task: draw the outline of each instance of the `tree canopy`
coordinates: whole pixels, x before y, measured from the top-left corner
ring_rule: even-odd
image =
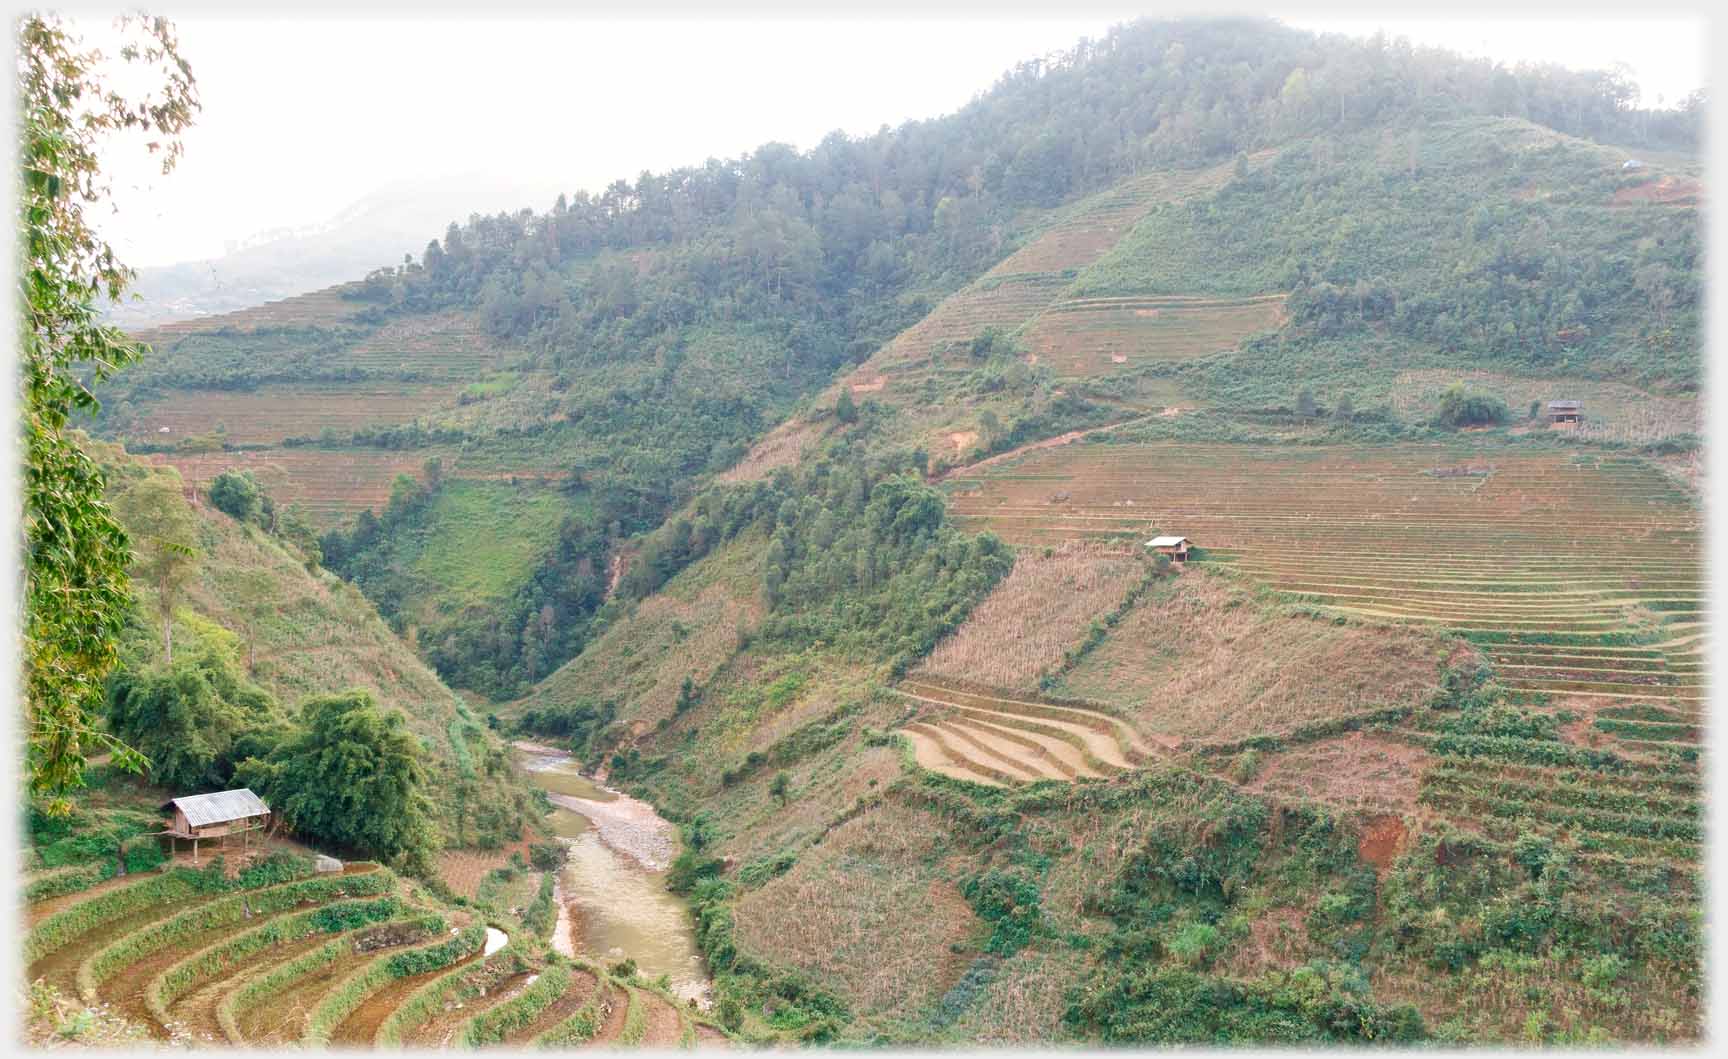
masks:
[[[248,758],[236,771],[235,782],[245,784],[264,796],[290,827],[313,838],[353,848],[392,863],[422,868],[439,843],[426,793],[427,775],[419,760],[421,751],[400,712],[380,708],[366,691],[310,697],[301,707],[304,729],[264,758]]]
[[[28,721],[27,778],[31,792],[51,795],[50,808],[65,812],[65,793],[81,785],[85,752],[93,745],[114,749],[119,766],[140,767],[139,755],[92,726],[128,603],[128,538],[103,501],[104,476],[67,431],[70,415],[98,408],[90,387],[136,358],[139,349],[116,329],[99,323],[99,302],[119,298],[131,276],[85,215],[107,197],[97,158],[102,141],[127,130],[147,134],[167,173],[182,152],[179,137],[198,105],[190,66],[180,57],[172,26],[165,19],[142,17],[122,22],[131,38],[119,57],[149,70],[160,87],[139,99],[129,99],[101,83],[99,53],[87,50],[52,16],[30,15],[19,26],[20,179],[19,346],[23,393],[25,614],[23,644]]]

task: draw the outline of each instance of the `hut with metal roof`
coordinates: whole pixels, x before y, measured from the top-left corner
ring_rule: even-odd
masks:
[[[1146,542],[1146,547],[1153,552],[1164,554],[1169,556],[1173,562],[1183,562],[1187,560],[1192,542],[1184,536],[1158,536]]]
[[[162,833],[170,836],[176,851],[178,841],[184,839],[192,841],[194,859],[196,863],[199,841],[207,839],[225,840],[229,835],[239,834],[246,843],[250,832],[261,829],[267,825],[272,812],[261,798],[248,788],[175,798],[162,805],[161,812],[173,815]]]
[[[1576,423],[1582,420],[1582,409],[1581,402],[1576,400],[1550,400],[1547,404],[1547,417],[1550,424],[1567,423]]]

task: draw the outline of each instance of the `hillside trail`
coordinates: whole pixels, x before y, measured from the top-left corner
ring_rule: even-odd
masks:
[[[940,475],[934,481],[942,482],[974,474],[985,468],[1005,462],[1034,451],[1066,445],[1088,436],[1133,425],[1166,415],[1167,410],[1133,417],[1102,426],[1069,432],[1021,446],[962,467],[953,468]]]

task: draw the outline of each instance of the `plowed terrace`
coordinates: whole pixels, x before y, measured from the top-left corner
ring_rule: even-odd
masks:
[[[1690,717],[1704,699],[1699,634],[1704,613],[1699,508],[1654,468],[1637,459],[1559,454],[1478,455],[1437,446],[1360,449],[1149,444],[1078,445],[1046,450],[953,482],[953,510],[964,524],[1025,544],[1156,532],[1188,535],[1211,559],[1330,611],[1368,619],[1429,623],[1456,631],[1487,647],[1506,686],[1611,700],[1670,699]]]

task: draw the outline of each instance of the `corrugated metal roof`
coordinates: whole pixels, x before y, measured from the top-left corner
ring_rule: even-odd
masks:
[[[1146,547],[1173,547],[1178,546],[1187,541],[1187,537],[1175,536],[1160,536],[1148,541]]]
[[[1576,410],[1581,408],[1581,402],[1574,400],[1552,400],[1548,402],[1548,407],[1550,411],[1571,410]]]
[[[171,806],[180,810],[191,826],[198,827],[267,814],[269,809],[258,796],[248,788],[177,798],[164,805],[164,811]]]

